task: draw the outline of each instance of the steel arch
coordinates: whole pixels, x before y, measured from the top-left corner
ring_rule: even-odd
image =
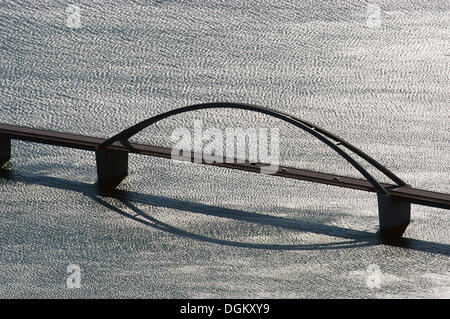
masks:
[[[337,136],[326,130],[287,113],[260,106],[240,103],[220,102],[215,102],[211,103],[207,103],[191,105],[175,109],[152,117],[124,130],[103,142],[97,149],[103,150],[117,141],[126,141],[133,136],[149,126],[159,121],[181,113],[189,112],[197,110],[221,108],[227,108],[247,110],[265,114],[282,120],[288,122],[312,135],[330,147],[345,159],[371,183],[378,193],[385,194],[389,194],[386,190],[373,176],[345,151],[337,146],[341,145],[369,163],[389,178],[399,186],[407,186],[407,184],[384,166],[358,148]]]

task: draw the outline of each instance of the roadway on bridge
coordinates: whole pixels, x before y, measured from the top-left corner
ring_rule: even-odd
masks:
[[[6,124],[0,124],[0,136],[10,137],[13,140],[20,140],[84,150],[91,151],[95,151],[106,140],[102,138],[79,135],[25,127]],[[272,175],[344,187],[348,188],[372,192],[376,191],[368,181],[350,177],[324,173],[289,167],[280,166],[278,172]],[[381,183],[388,191],[391,195],[409,200],[411,203],[441,208],[450,209],[450,194],[434,192],[410,187],[398,186],[394,184]],[[162,147],[132,143],[126,143],[116,142],[108,147],[108,149],[157,157],[171,158],[171,149]],[[207,163],[202,161],[203,164],[261,173],[261,167],[268,165],[264,163],[252,164],[248,162],[242,163],[237,163],[236,160],[228,160],[225,157],[216,163]],[[195,154],[192,154],[191,161],[194,160]]]

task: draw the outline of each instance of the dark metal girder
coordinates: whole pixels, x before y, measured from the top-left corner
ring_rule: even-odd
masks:
[[[106,139],[38,129],[5,124],[0,124],[0,135],[7,138],[60,146],[90,151],[96,151],[99,147]],[[376,192],[376,189],[366,180],[350,177],[313,171],[290,167],[280,166],[278,172],[272,175],[308,181],[371,192]],[[450,194],[434,192],[405,186],[399,186],[395,184],[381,183],[382,186],[393,196],[408,200],[415,204],[441,208],[450,209]],[[171,149],[162,147],[131,143],[115,142],[106,149],[171,159]],[[262,166],[266,166],[269,164],[261,163],[252,164],[248,162],[240,163],[228,163],[227,159],[223,159],[218,163],[212,163],[200,162],[203,164],[260,173]],[[193,160],[195,155],[193,153],[190,160]]]

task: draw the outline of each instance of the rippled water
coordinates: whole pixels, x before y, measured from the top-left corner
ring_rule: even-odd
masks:
[[[67,1],[0,1],[0,93],[1,103],[0,122],[103,137],[108,137],[151,115],[189,104],[214,101],[246,102],[282,110],[326,128],[363,149],[415,187],[450,192],[449,167],[450,2],[446,1],[376,1],[381,9],[381,25],[369,28],[366,18],[368,1],[276,1],[243,1],[116,1],[77,1],[81,11],[81,29],[67,28]],[[130,175],[121,187],[123,194],[118,200],[97,195],[94,155],[87,152],[13,141],[13,159],[0,179],[0,297],[296,297],[450,297],[450,243],[448,211],[413,205],[411,224],[400,247],[381,245],[375,237],[378,220],[375,195],[300,181],[130,155]],[[207,127],[279,127],[281,134],[281,163],[304,168],[357,176],[357,172],[328,149],[299,131],[266,116],[242,111],[212,110],[182,115],[164,121],[133,138],[137,141],[170,146],[170,132],[177,127],[192,127],[193,119],[201,119]],[[66,289],[66,268],[71,263],[82,267],[82,289]],[[368,265],[378,264],[382,272],[380,289],[367,288]]]

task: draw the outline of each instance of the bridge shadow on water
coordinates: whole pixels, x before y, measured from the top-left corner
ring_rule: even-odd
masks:
[[[116,190],[108,195],[121,203],[126,208],[123,209],[107,201],[106,197],[99,193],[97,185],[84,182],[74,181],[59,178],[0,169],[0,178],[6,179],[10,181],[34,185],[40,185],[80,193],[102,206],[123,216],[142,224],[174,235],[204,242],[236,247],[277,250],[326,250],[373,246],[386,244],[423,252],[435,253],[450,256],[450,245],[408,238],[401,238],[395,241],[386,242],[376,233],[323,224],[318,222],[313,222],[239,210],[192,202],[184,200],[146,194],[128,190]],[[158,207],[174,209],[199,214],[258,224],[264,226],[271,226],[296,231],[329,236],[343,239],[343,241],[326,243],[290,245],[284,244],[251,243],[215,238],[187,231],[159,220],[137,207],[135,203]]]

